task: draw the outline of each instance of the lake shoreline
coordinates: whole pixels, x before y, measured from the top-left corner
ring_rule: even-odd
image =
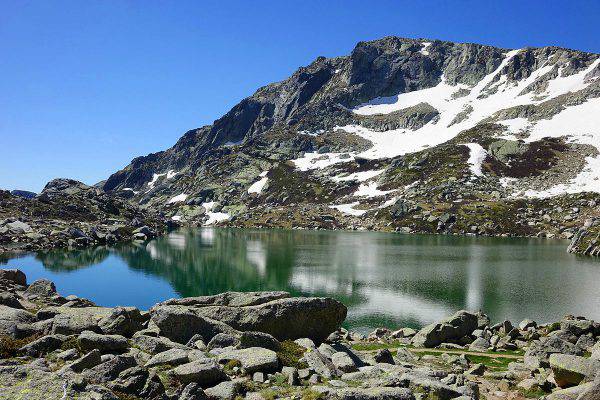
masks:
[[[108,399],[132,398],[169,400],[182,399],[223,399],[238,396],[254,399],[293,395],[313,399],[353,399],[373,395],[416,400],[419,393],[446,399],[461,397],[472,399],[502,397],[514,399],[545,396],[554,400],[573,392],[575,397],[599,390],[600,380],[600,324],[581,317],[567,316],[551,324],[540,325],[528,319],[514,325],[508,320],[493,325],[485,314],[460,311],[445,319],[416,331],[410,328],[377,328],[366,336],[340,328],[348,309],[341,303],[330,298],[292,297],[287,292],[230,292],[217,295],[165,300],[144,312],[132,307],[98,308],[92,301],[75,296],[61,297],[52,282],[42,279],[28,284],[25,274],[17,270],[0,270],[0,352],[0,395],[15,396],[25,390],[35,399],[55,393],[82,397],[101,395]]]

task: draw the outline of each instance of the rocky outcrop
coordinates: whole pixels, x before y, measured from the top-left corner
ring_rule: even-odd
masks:
[[[344,305],[330,298],[290,298],[286,292],[258,292],[241,293],[229,292],[216,296],[169,300],[163,305],[156,306],[151,310],[152,322],[158,326],[163,335],[181,343],[187,342],[196,333],[200,333],[207,344],[217,333],[227,333],[236,335],[240,332],[255,331],[269,334],[280,340],[308,337],[319,343],[339,327],[346,317],[347,310]],[[176,333],[173,327],[177,327]]]
[[[33,197],[16,196],[4,191],[0,191],[0,251],[46,250],[57,247],[81,247],[102,244],[113,244],[120,241],[141,240],[149,240],[165,230],[167,226],[165,222],[158,214],[142,209],[126,200],[97,188],[69,179],[55,179],[47,184],[41,193]]]

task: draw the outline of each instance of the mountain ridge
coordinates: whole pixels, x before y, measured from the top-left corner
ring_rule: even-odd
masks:
[[[319,57],[284,80],[263,86],[210,125],[187,131],[170,149],[136,158],[128,166],[107,178],[104,190],[126,197],[184,223],[204,224],[208,221],[258,226],[357,228],[456,233],[573,236],[586,213],[595,218],[597,209],[586,205],[597,201],[600,132],[594,128],[600,95],[600,55],[553,46],[508,50],[485,45],[392,37],[358,43],[349,55],[330,58]],[[459,216],[458,203],[479,206],[493,204],[522,215],[523,219],[507,225],[494,220],[499,216],[486,215],[480,222],[467,215],[465,225],[456,230],[457,222],[440,224],[441,211],[450,208],[453,220]],[[310,224],[293,217],[293,224],[282,220],[284,213],[287,221],[299,205],[307,208]],[[547,221],[528,216],[527,205],[540,204]],[[414,204],[399,216],[391,210],[399,201]],[[563,215],[569,207],[584,211],[574,216]],[[563,211],[550,210],[551,203],[564,202]],[[482,229],[481,224],[502,226]]]

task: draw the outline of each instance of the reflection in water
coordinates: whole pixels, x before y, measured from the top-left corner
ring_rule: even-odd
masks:
[[[597,294],[600,271],[598,260],[567,255],[564,242],[532,239],[510,239],[404,235],[366,232],[349,232],[209,229],[180,230],[143,245],[132,244],[76,251],[54,251],[8,261],[9,265],[24,268],[31,280],[43,276],[55,280],[59,289],[65,287],[77,294],[91,298],[104,305],[131,304],[145,309],[169,296],[194,296],[229,291],[286,290],[294,294],[333,296],[349,306],[347,325],[355,329],[369,329],[376,326],[420,326],[442,318],[459,309],[484,310],[495,320],[507,318],[516,322],[526,317],[548,322],[570,312],[600,319],[600,298]]]

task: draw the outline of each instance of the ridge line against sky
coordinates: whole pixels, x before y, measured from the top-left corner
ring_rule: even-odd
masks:
[[[600,54],[600,1],[530,1],[526,2],[446,1],[411,2],[387,0],[366,3],[361,1],[206,1],[152,2],[130,1],[115,2],[93,1],[0,1],[3,12],[0,16],[0,128],[0,188],[40,191],[48,180],[67,176],[93,185],[128,164],[132,158],[171,147],[185,131],[211,123],[261,86],[283,79],[321,55],[328,57],[347,55],[357,42],[395,36],[476,43],[508,48],[559,46]]]

